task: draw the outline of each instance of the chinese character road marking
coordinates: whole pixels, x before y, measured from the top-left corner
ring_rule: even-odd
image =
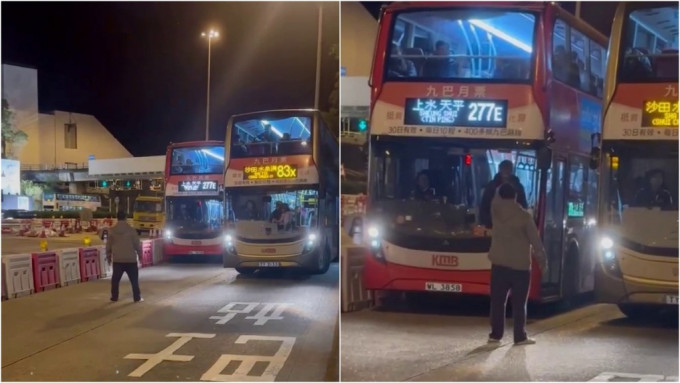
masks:
[[[256,315],[252,316],[246,317],[246,319],[254,319],[257,321],[253,324],[256,326],[260,326],[266,324],[270,320],[280,320],[284,318],[281,315],[283,311],[287,308],[288,304],[265,303],[263,309],[259,311]],[[271,315],[267,317],[267,315],[271,310]]]
[[[291,352],[296,339],[295,337],[260,336],[254,335],[242,335],[234,342],[237,344],[245,344],[250,341],[278,341],[282,343],[274,356],[242,355],[223,354],[217,361],[200,379],[204,381],[274,381],[277,375],[284,365]],[[268,364],[264,372],[259,376],[248,375],[258,362],[266,362]],[[222,372],[232,361],[240,363],[232,374],[222,374]]]
[[[227,313],[223,316],[212,316],[209,318],[218,321],[214,324],[222,325],[226,324],[238,314],[248,314],[261,304],[264,306],[257,314],[246,317],[247,320],[255,320],[253,325],[257,326],[261,326],[272,320],[280,320],[284,318],[281,315],[285,309],[289,306],[288,304],[249,302],[233,302],[228,304],[218,311],[220,313]],[[246,305],[241,309],[236,309],[235,305]]]
[[[198,338],[207,339],[214,338],[217,334],[187,333],[171,333],[166,335],[166,337],[177,337],[179,338],[172,344],[158,353],[156,354],[129,354],[123,358],[128,359],[145,359],[148,360],[127,376],[134,377],[141,377],[154,367],[164,361],[189,362],[195,357],[192,355],[176,355],[173,353],[194,338]]]
[[[664,381],[665,376],[661,375],[648,375],[638,374],[622,373],[608,372],[604,372],[589,381],[604,382],[626,381],[651,382],[655,382]]]
[[[227,323],[232,319],[238,314],[245,314],[249,313],[260,304],[257,302],[232,302],[217,311],[220,313],[227,313],[223,316],[211,316],[210,319],[217,319],[216,324],[223,325]],[[246,305],[243,309],[240,310],[233,308],[237,305]]]

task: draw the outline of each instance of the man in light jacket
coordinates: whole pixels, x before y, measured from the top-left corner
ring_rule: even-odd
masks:
[[[113,263],[113,272],[111,282],[111,296],[110,300],[114,302],[118,300],[119,292],[119,284],[124,272],[128,275],[132,288],[134,302],[143,301],[140,291],[138,277],[138,267],[137,260],[142,258],[142,246],[137,231],[127,223],[127,214],[123,211],[119,211],[117,214],[118,223],[110,230],[106,248],[106,259],[109,264]]]
[[[491,302],[490,318],[492,330],[488,342],[492,344],[499,343],[503,336],[505,320],[505,310],[508,292],[512,291],[512,302],[514,326],[514,343],[518,345],[535,344],[534,340],[526,336],[526,308],[530,283],[530,274],[532,259],[532,251],[543,273],[547,273],[547,265],[545,253],[537,228],[530,213],[521,207],[517,201],[517,191],[511,183],[504,183],[499,188],[491,204],[491,216],[493,224],[491,247],[488,256],[492,264],[490,288]]]

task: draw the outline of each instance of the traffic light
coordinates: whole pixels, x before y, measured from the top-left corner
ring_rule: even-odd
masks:
[[[101,181],[101,187],[106,188],[108,186],[108,182],[105,180],[103,181]]]
[[[358,122],[358,129],[361,133],[362,132],[366,131],[368,124],[366,120],[364,119],[360,119]]]
[[[129,180],[127,180],[125,184],[127,188],[130,188],[131,186],[131,181]]]

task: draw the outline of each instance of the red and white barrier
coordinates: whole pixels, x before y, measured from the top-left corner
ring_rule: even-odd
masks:
[[[142,248],[141,267],[148,267],[153,265],[153,240],[143,240],[142,243]]]
[[[60,279],[62,287],[63,286],[80,283],[81,279],[79,249],[75,248],[76,249],[64,249],[57,252],[59,259]]]
[[[101,275],[100,256],[100,251],[95,247],[91,247],[87,248],[79,248],[79,254],[80,266],[81,282],[87,282],[87,281],[99,279]]]
[[[152,241],[153,243],[153,253],[152,257],[153,261],[153,264],[159,264],[163,262],[164,258],[164,249],[163,240],[161,239],[156,239]]]
[[[366,253],[366,248],[362,246],[358,246],[351,244],[344,244],[341,249],[341,300],[342,312],[348,312],[355,311],[370,307],[373,301],[371,292],[365,289],[363,285],[363,275]],[[346,236],[343,236],[343,243],[345,243]]]
[[[58,257],[56,252],[44,252],[40,253],[32,253],[33,269],[33,275],[36,293],[50,289],[60,287],[60,274]]]
[[[10,299],[24,295],[28,295],[34,293],[34,284],[33,277],[32,258],[31,254],[16,254],[14,255],[7,255],[2,257],[2,261],[5,266],[5,270],[4,279],[7,285],[7,298]]]

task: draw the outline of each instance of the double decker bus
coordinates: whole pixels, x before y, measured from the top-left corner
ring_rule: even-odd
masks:
[[[599,166],[601,180],[598,225],[602,236],[599,260],[596,272],[596,297],[598,301],[617,304],[623,313],[631,317],[647,316],[654,309],[678,305],[678,2],[641,2],[637,3],[621,3],[617,10],[611,34],[604,96],[605,108],[601,148],[595,148],[594,164]]]
[[[225,157],[224,141],[198,141],[196,142],[172,143],[167,147],[165,177],[165,202],[164,251],[167,256],[201,254],[222,256],[224,248],[224,191],[222,186]]]
[[[481,196],[504,159],[514,163],[514,172],[525,189],[528,207],[533,213],[547,251],[549,272],[543,276],[538,267],[532,268],[530,300],[543,302],[572,297],[593,290],[596,240],[594,233],[597,195],[597,177],[588,168],[592,134],[600,132],[601,102],[606,54],[606,37],[553,3],[467,2],[397,2],[382,9],[370,83],[372,91],[367,225],[364,231],[370,252],[364,271],[365,287],[375,291],[428,291],[488,295],[491,265],[487,257],[490,246],[490,232],[479,227]],[[413,197],[419,178],[427,180],[434,199],[424,200]]]
[[[248,274],[262,268],[302,267],[319,274],[325,273],[333,259],[337,258],[339,242],[338,137],[337,126],[329,127],[318,110],[300,110],[263,111],[233,116],[227,126],[226,149],[229,153],[224,177],[229,227],[226,237],[226,248],[223,267],[234,268],[240,273]]]

